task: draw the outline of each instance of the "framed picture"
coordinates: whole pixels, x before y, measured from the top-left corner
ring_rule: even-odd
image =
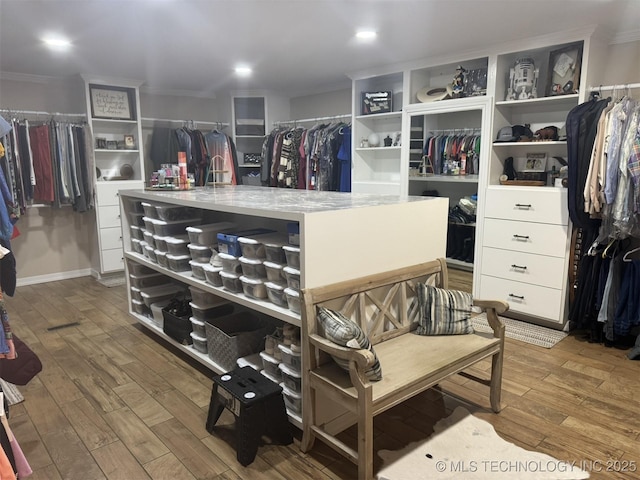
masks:
[[[91,105],[91,114],[93,118],[102,119],[135,120],[136,116],[134,97],[134,88],[96,85],[89,84]]]
[[[552,96],[562,95],[578,93],[580,84],[581,62],[583,47],[582,43],[579,43],[550,52],[548,70],[547,87],[546,96]]]
[[[361,114],[364,115],[384,113],[392,112],[392,91],[374,91],[372,92],[361,92]]]
[[[135,147],[134,135],[124,135],[124,148],[127,149],[134,149]]]
[[[106,145],[107,149],[112,150],[117,150],[118,148],[118,142],[115,140],[107,140]]]
[[[525,166],[522,172],[544,172],[546,168],[547,154],[545,153],[527,153]]]
[[[107,142],[106,138],[97,137],[95,140],[95,144],[96,144],[95,148],[98,149],[107,149]]]

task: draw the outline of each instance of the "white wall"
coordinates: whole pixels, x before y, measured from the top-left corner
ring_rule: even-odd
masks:
[[[638,41],[611,45],[608,50],[607,55],[607,63],[603,67],[603,84],[608,85],[630,83],[640,83],[640,40]]]
[[[329,116],[344,114],[350,114],[352,105],[351,96],[351,88],[303,97],[292,98],[290,101],[291,119],[302,119]]]

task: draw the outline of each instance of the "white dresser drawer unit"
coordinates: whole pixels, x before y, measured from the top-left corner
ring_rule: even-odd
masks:
[[[485,217],[562,225],[568,225],[568,212],[567,193],[566,189],[551,187],[530,187],[529,189],[512,187],[514,189],[504,188],[489,188],[486,193]]]
[[[121,213],[119,205],[114,205],[110,206],[98,206],[99,227],[100,229],[104,228],[115,227],[121,227]]]
[[[99,230],[101,250],[118,249],[122,249],[122,230],[120,226],[115,227],[105,228]]]
[[[101,206],[114,205],[120,205],[118,191],[125,189],[139,189],[144,188],[144,182],[127,181],[125,182],[111,181],[109,182],[98,182],[96,185],[96,195],[97,205]]]
[[[548,256],[565,257],[567,248],[568,226],[555,225],[486,218],[484,225],[484,239],[483,246]]]
[[[117,249],[101,250],[101,258],[102,262],[103,272],[111,272],[124,270],[124,263],[123,252],[122,248],[115,248]]]
[[[483,275],[481,275],[480,298],[489,298],[509,302],[509,311],[541,317],[554,322],[562,323],[564,311],[562,290],[555,289]]]
[[[566,281],[564,274],[565,259],[561,257],[555,257],[484,247],[482,253],[483,274],[495,277],[557,289],[562,289]]]

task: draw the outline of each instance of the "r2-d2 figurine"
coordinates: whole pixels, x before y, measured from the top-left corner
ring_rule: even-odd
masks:
[[[510,70],[510,81],[507,93],[506,100],[521,100],[537,98],[537,85],[539,73],[539,69],[535,68],[534,60],[529,57],[524,57],[516,60],[515,65]]]

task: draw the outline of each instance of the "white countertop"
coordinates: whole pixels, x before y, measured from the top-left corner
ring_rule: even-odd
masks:
[[[393,205],[419,201],[428,201],[434,199],[429,197],[332,192],[251,186],[238,186],[210,187],[200,187],[187,191],[120,190],[122,196],[179,204],[204,208],[208,205],[215,210],[243,213],[260,213],[261,215],[293,220],[299,220],[300,214],[387,205]]]

